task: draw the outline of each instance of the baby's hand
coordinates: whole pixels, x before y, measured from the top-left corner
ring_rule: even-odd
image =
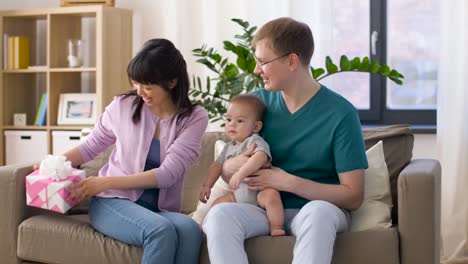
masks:
[[[202,186],[202,189],[200,190],[199,199],[201,202],[206,203],[210,196],[211,192],[211,188],[210,188],[207,186]]]
[[[239,174],[235,173],[231,178],[229,184],[232,189],[232,190],[236,190],[238,189],[240,184],[243,180],[243,177],[239,176]]]

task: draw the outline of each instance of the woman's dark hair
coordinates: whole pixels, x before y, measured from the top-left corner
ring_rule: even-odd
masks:
[[[144,44],[143,47],[130,62],[127,68],[128,79],[135,82],[146,85],[160,85],[164,90],[170,94],[170,97],[176,107],[176,112],[180,119],[191,114],[195,105],[190,100],[188,95],[189,87],[189,80],[186,63],[180,51],[175,47],[173,43],[166,39],[151,39]],[[137,90],[132,90],[124,94],[124,98],[131,96],[136,96],[133,102],[134,111],[132,115],[132,120],[135,125],[141,121],[141,110],[144,102],[140,96],[137,96]],[[176,85],[171,90],[169,86],[176,79]]]

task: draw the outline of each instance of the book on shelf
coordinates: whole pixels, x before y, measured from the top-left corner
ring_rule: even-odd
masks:
[[[8,36],[7,39],[7,69],[10,70],[15,69],[14,64],[14,37],[10,36]]]
[[[7,34],[4,34],[4,48],[3,52],[4,58],[4,68],[8,70],[21,69],[25,69],[29,67],[30,61],[30,45],[29,38],[25,36],[11,36]]]
[[[47,104],[47,93],[43,93],[45,94],[42,94],[40,103],[37,111],[35,120],[34,124],[40,126],[44,126],[46,122]]]
[[[8,69],[8,37],[9,35],[5,33],[4,35],[3,33],[3,68],[4,70]]]
[[[14,39],[14,55],[15,69],[24,69],[28,68],[29,64],[29,38],[24,36],[15,36]]]

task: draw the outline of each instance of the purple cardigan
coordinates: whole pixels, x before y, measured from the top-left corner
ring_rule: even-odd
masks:
[[[131,96],[125,99],[121,96],[115,98],[107,107],[99,119],[92,132],[78,148],[85,163],[93,159],[115,142],[115,147],[110,155],[109,160],[99,171],[99,176],[123,176],[143,172],[144,166],[158,121],[160,121],[160,154],[161,164],[159,168],[153,169],[160,190],[158,204],[161,211],[180,211],[184,176],[186,171],[198,157],[200,153],[202,137],[208,123],[208,116],[206,110],[199,106],[195,107],[191,114],[178,121],[178,115],[172,119],[161,119],[152,113],[147,105],[142,105],[141,120],[138,125],[133,124],[131,117],[133,112],[132,102],[135,97]],[[100,197],[113,197],[126,198],[132,201],[136,201],[142,193],[143,189],[123,190],[111,189],[96,195]]]

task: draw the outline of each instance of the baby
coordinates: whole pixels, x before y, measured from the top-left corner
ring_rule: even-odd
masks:
[[[207,177],[205,179],[200,192],[200,201],[204,203],[208,200],[213,186],[222,173],[223,162],[226,160],[241,154],[254,144],[256,144],[256,148],[246,163],[230,178],[222,176],[223,180],[228,183],[233,191],[215,200],[213,206],[219,203],[226,202],[239,202],[257,205],[265,209],[269,220],[271,236],[281,236],[286,234],[283,228],[284,220],[284,211],[279,192],[273,189],[267,188],[259,192],[248,189],[248,185],[243,182],[244,178],[250,176],[263,166],[271,161],[271,156],[269,147],[265,140],[257,134],[261,129],[263,124],[262,119],[265,107],[261,99],[253,95],[242,95],[234,97],[231,101],[227,111],[226,118],[225,133],[231,140],[226,145],[215,161],[209,168]]]

